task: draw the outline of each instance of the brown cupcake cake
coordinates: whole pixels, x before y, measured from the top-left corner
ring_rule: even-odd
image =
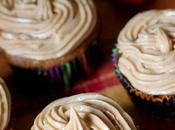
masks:
[[[7,87],[2,79],[0,77],[0,130],[12,130],[12,128],[9,124],[11,116],[11,97]]]
[[[122,130],[136,130],[136,128],[131,118],[130,117],[116,102],[109,98],[99,94],[95,93],[84,93],[86,94],[81,94],[73,96],[60,99],[53,102],[46,107],[44,109],[36,118],[32,127],[31,130],[62,130],[60,129],[69,130]]]
[[[56,81],[60,81],[63,86],[68,86],[78,77],[76,76],[82,77],[81,73],[85,74],[90,72],[89,62],[87,59],[88,48],[90,47],[96,38],[97,30],[97,18],[96,9],[93,0],[36,0],[13,0],[9,1],[3,0],[0,3],[0,46],[5,52],[8,60],[11,65],[18,71],[22,72],[24,76],[29,73],[35,77],[35,75],[46,78]]]
[[[133,17],[126,25],[119,34],[117,46],[114,50],[113,55],[113,62],[115,67],[116,73],[123,86],[127,89],[131,96],[135,99],[137,104],[142,104],[139,106],[143,106],[150,112],[157,114],[174,115],[175,105],[175,79],[174,81],[175,73],[175,37],[174,33],[175,29],[175,10],[170,10],[151,10],[140,13]]]

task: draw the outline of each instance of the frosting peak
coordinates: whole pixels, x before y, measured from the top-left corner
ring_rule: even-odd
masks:
[[[149,10],[151,11],[146,11],[138,14],[130,20],[119,34],[117,47],[122,55],[119,59],[119,67],[121,71],[136,89],[137,89],[148,94],[155,95],[170,95],[175,94],[175,79],[174,81],[175,73],[175,32],[174,34],[175,28],[175,10]]]
[[[133,123],[123,110],[112,100],[108,98],[101,95],[92,93],[87,93],[89,94],[82,94],[65,98],[58,100],[57,100],[50,104],[37,116],[31,129],[32,130],[84,130],[135,130],[135,125],[134,127]]]
[[[88,126],[86,124],[81,118],[75,110],[71,107],[70,110],[70,117],[69,121],[67,125],[64,129],[65,130],[90,130],[90,128],[88,128]]]
[[[53,58],[58,58],[66,54],[73,49],[74,49],[84,41],[92,32],[95,27],[96,23],[96,10],[92,0],[9,0],[0,0],[0,18],[1,16],[0,23],[0,47],[6,51],[9,54],[31,59],[39,60],[43,60]]]

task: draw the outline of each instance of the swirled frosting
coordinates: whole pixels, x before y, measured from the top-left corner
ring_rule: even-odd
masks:
[[[85,94],[82,94],[69,97],[58,100],[55,101],[50,104],[37,116],[31,129],[32,130],[135,130],[135,127],[131,119],[120,107],[117,103],[110,99],[106,97],[99,94],[93,93],[89,93]]]
[[[91,34],[95,27],[96,23],[96,12],[95,7],[92,0],[1,0],[0,3],[0,47],[5,50],[8,54],[36,60],[42,60],[56,58],[60,57],[66,54],[77,47],[79,45]]]
[[[149,10],[151,11],[146,11],[138,14],[129,21],[119,34],[117,47],[122,55],[119,60],[119,68],[124,75],[131,83],[135,88],[139,90],[148,94],[155,95],[170,95],[175,94],[175,39],[175,10]]]
[[[10,111],[11,107],[10,96],[9,92],[5,84],[1,78],[0,81],[0,130],[4,130],[7,126],[10,119]]]

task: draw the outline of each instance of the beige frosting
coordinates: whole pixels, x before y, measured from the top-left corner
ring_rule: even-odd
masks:
[[[0,79],[0,130],[4,130],[7,126],[9,122],[10,118],[11,103],[10,96],[8,89],[2,79]]]
[[[1,0],[0,3],[0,47],[4,49],[8,54],[19,56],[24,58],[28,58],[38,60],[42,60],[61,57],[73,49],[74,49],[88,37],[95,27],[97,18],[96,17],[96,10],[92,0]]]
[[[36,118],[32,127],[31,130],[136,130],[134,125],[131,119],[122,109],[117,103],[110,99],[106,97],[99,94],[93,93],[85,93],[87,94],[82,94],[69,97],[57,100],[48,105]]]
[[[119,34],[117,47],[119,48],[119,52],[123,54],[119,60],[119,67],[121,71],[136,89],[137,89],[148,94],[157,95],[170,95],[175,94],[175,44],[174,46],[175,40],[175,10],[149,10],[151,11],[146,11],[138,14],[130,20]]]

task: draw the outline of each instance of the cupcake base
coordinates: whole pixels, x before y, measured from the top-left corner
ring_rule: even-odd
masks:
[[[54,89],[54,88],[62,90],[67,89],[71,86],[77,81],[83,78],[88,75],[92,72],[91,60],[90,56],[95,54],[94,53],[98,51],[98,44],[97,40],[93,40],[93,42],[87,46],[82,46],[76,49],[79,52],[75,52],[70,56],[74,55],[74,57],[70,58],[67,62],[65,58],[61,58],[65,60],[63,63],[63,61],[50,68],[32,68],[28,68],[20,67],[15,65],[11,65],[13,70],[14,70],[14,79],[13,81],[15,85],[15,89],[21,91],[25,91],[29,92],[34,90],[37,92],[43,90],[44,92],[44,90],[48,91],[48,89]]]
[[[160,116],[167,117],[171,116],[175,116],[175,96],[169,96],[159,95],[157,96],[146,94],[134,88],[126,78],[121,74],[118,77],[119,80],[122,85],[126,89],[132,100],[135,104],[148,113]]]
[[[130,96],[132,100],[134,103],[145,111],[151,114],[158,115],[158,116],[162,116],[166,117],[175,116],[175,95],[153,95],[147,94],[138,90],[133,86],[131,84],[125,76],[121,73],[119,68],[118,65],[118,60],[120,56],[117,49],[114,49],[113,52],[112,59],[115,70],[117,77],[122,85],[126,90]]]

